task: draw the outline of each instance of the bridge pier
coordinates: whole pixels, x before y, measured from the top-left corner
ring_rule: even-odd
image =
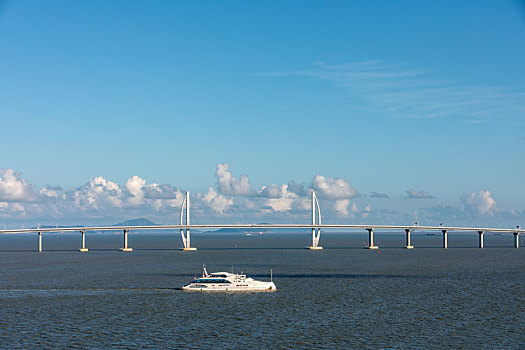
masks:
[[[515,248],[519,248],[519,232],[515,232],[513,233],[514,237],[514,246]]]
[[[374,243],[374,229],[372,228],[366,229],[368,232],[369,241],[369,245],[366,247],[364,248],[371,249],[378,249],[378,246],[375,246]]]
[[[448,235],[447,230],[442,230],[443,238],[443,248],[446,249],[448,248]]]
[[[191,192],[187,191],[181,207],[180,224],[183,225],[184,209],[186,209],[186,225],[189,226],[190,224],[190,193]],[[190,229],[188,228],[185,230],[181,228],[180,231],[183,243],[182,251],[196,251],[197,249],[196,247],[192,247],[191,244]],[[186,237],[185,234],[183,234],[186,233]]]
[[[42,232],[39,231],[38,234],[38,252],[42,252]],[[39,225],[37,225],[38,230],[39,229]]]
[[[123,231],[124,235],[123,246],[123,248],[119,249],[124,252],[129,252],[133,251],[133,249],[128,247],[128,234],[129,230],[125,229]]]
[[[185,247],[181,248],[181,250],[186,251],[196,251],[197,249],[196,247],[192,247],[191,244],[190,233],[190,229],[187,229],[186,232],[186,242]]]
[[[484,248],[484,231],[478,231],[479,239],[479,248]]]
[[[319,225],[321,225],[321,214],[320,210],[319,203],[315,194],[315,192],[312,192],[312,225],[316,225],[316,207],[317,209],[319,221]],[[316,228],[312,228],[312,242],[311,246],[307,247],[307,249],[314,250],[321,250],[324,248],[320,246],[319,247],[319,242],[321,230],[319,227],[316,232]]]
[[[411,249],[415,248],[411,245],[411,229],[405,229],[406,235],[406,249]]]
[[[81,232],[81,239],[82,247],[78,250],[81,252],[86,252],[89,250],[86,248],[85,239],[85,231],[83,230],[79,232]]]

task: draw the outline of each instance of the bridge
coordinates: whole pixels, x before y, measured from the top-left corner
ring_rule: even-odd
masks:
[[[440,232],[442,236],[442,248],[448,248],[448,233],[455,232],[476,232],[479,237],[479,248],[484,248],[484,233],[512,233],[514,237],[514,247],[519,249],[519,235],[525,231],[518,226],[513,228],[467,227],[445,226],[421,226],[416,224],[412,225],[374,225],[352,224],[322,224],[320,208],[315,192],[312,192],[312,224],[190,224],[190,197],[188,191],[181,206],[180,224],[170,225],[126,226],[98,226],[43,228],[38,227],[29,229],[8,229],[0,230],[0,234],[33,233],[38,233],[38,252],[42,251],[42,233],[81,232],[81,245],[80,252],[87,252],[86,241],[86,232],[103,231],[123,231],[123,246],[119,249],[127,253],[133,250],[128,244],[128,235],[130,231],[153,230],[180,230],[184,251],[194,251],[198,249],[191,245],[190,231],[194,229],[218,229],[222,228],[239,229],[312,229],[312,243],[307,249],[315,250],[324,249],[319,245],[321,230],[337,229],[358,230],[368,230],[368,245],[364,248],[371,249],[378,249],[374,242],[374,230],[398,230],[405,233],[406,239],[405,249],[415,248],[411,243],[411,235],[412,231]]]

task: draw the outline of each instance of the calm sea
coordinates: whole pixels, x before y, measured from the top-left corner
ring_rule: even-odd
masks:
[[[131,254],[116,251],[121,245],[122,235],[96,235],[87,233],[88,253],[79,253],[80,235],[72,236],[44,235],[44,252],[36,253],[37,236],[0,235],[0,349],[61,348],[241,348],[309,349],[316,348],[384,348],[397,349],[414,348],[525,349],[525,248],[514,249],[512,235],[485,236],[485,249],[477,248],[477,235],[449,235],[449,250],[441,249],[441,236],[412,236],[413,250],[404,250],[404,235],[376,235],[379,252],[363,249],[367,235],[322,234],[323,251],[311,251],[300,249],[310,243],[308,234],[220,235],[194,233],[192,243],[200,249],[195,252],[177,251],[180,244],[180,235],[130,235]],[[175,290],[201,272],[203,262],[210,271],[242,271],[258,279],[269,280],[271,268],[278,291],[267,293],[194,293]]]

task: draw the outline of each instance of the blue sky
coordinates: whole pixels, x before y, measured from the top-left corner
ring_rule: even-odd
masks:
[[[525,190],[522,182],[525,164],[525,7],[520,1],[268,1],[262,2],[173,1],[0,1],[0,119],[3,131],[0,141],[0,222],[105,220],[146,215],[158,219],[179,206],[178,191],[191,190],[195,195],[196,211],[201,203],[202,215],[227,221],[277,219],[302,220],[301,206],[309,191],[327,185],[323,200],[327,218],[343,221],[403,222],[470,221],[512,226],[525,220]],[[227,190],[246,173],[250,190]],[[290,181],[302,185],[305,191],[289,192]],[[142,179],[134,188],[125,186],[134,175]],[[264,191],[273,185],[280,190],[269,195]],[[386,194],[390,199],[373,197],[373,193]],[[219,164],[227,164],[229,170],[220,172]],[[228,184],[223,177],[229,172],[233,179]],[[46,186],[56,194],[42,193]],[[160,186],[153,195],[151,184]],[[69,212],[64,209],[73,206],[78,210]]]

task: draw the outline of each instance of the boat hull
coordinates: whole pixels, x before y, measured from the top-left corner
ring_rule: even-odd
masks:
[[[272,282],[261,282],[256,285],[236,285],[214,284],[197,284],[191,283],[181,288],[185,291],[210,292],[260,292],[275,291],[277,286]]]

